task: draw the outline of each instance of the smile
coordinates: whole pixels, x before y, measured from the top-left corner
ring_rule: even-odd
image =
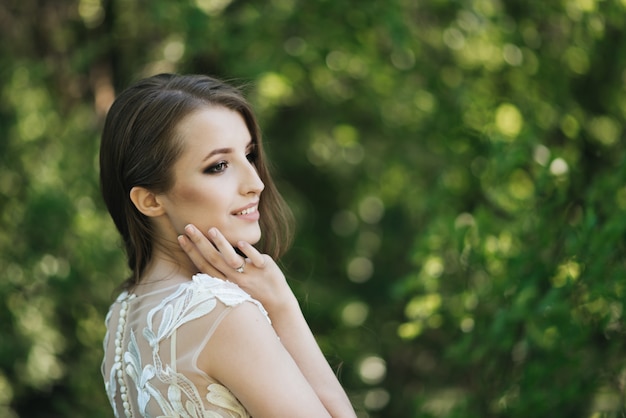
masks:
[[[257,206],[253,206],[253,207],[248,208],[241,211],[235,214],[238,215],[246,215],[257,211]]]

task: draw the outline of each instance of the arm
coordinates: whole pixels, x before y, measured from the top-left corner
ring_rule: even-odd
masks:
[[[280,418],[284,417],[321,418],[330,418],[330,415],[292,358],[279,341],[272,327],[256,305],[245,302],[232,310],[222,321],[198,358],[198,363],[205,372],[227,387],[255,418]]]
[[[259,253],[250,243],[240,242],[238,247],[247,257],[244,273],[239,273],[235,269],[241,265],[242,259],[223,236],[213,228],[209,233],[210,241],[193,226],[185,229],[187,236],[178,238],[182,248],[201,271],[218,270],[223,274],[223,278],[236,283],[253,297],[261,302],[267,310],[273,323],[274,328],[286,350],[332,417],[351,418],[356,417],[348,398],[322,353],[301,311],[297,300],[290,289],[282,272],[271,257]]]
[[[348,398],[320,349],[303,315],[297,302],[294,297],[294,302],[291,306],[287,306],[280,312],[270,312],[275,330],[280,337],[283,344],[289,352],[308,381],[333,417],[356,417]]]

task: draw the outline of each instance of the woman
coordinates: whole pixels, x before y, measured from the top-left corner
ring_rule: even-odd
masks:
[[[142,80],[121,93],[107,114],[100,151],[101,186],[105,203],[123,239],[132,275],[108,313],[102,370],[108,396],[117,417],[355,417],[351,404],[318,347],[295,298],[274,259],[282,255],[288,242],[290,213],[273,185],[265,160],[259,129],[251,108],[237,89],[208,76],[183,76],[162,74]]]

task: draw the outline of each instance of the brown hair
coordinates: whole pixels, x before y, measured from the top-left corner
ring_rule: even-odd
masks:
[[[156,193],[167,192],[173,185],[172,167],[181,153],[181,143],[175,139],[175,129],[183,118],[201,107],[218,105],[236,111],[243,117],[258,152],[255,165],[259,175],[265,186],[260,204],[262,239],[258,246],[259,250],[277,259],[287,250],[292,238],[292,214],[274,185],[263,150],[260,130],[251,107],[237,88],[212,77],[201,75],[185,75],[161,74],[138,81],[124,91],[116,98],[107,115],[102,135],[100,151],[100,181],[102,194],[110,214],[123,240],[132,275],[122,286],[128,289],[137,284],[151,258],[155,239],[155,231],[149,218],[139,212],[130,199],[130,192],[133,187],[140,186]]]

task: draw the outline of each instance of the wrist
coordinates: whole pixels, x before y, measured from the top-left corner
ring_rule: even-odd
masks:
[[[301,311],[300,306],[298,301],[293,293],[290,294],[283,297],[274,301],[268,306],[264,306],[273,322],[279,321],[279,320],[296,316],[301,315]]]

